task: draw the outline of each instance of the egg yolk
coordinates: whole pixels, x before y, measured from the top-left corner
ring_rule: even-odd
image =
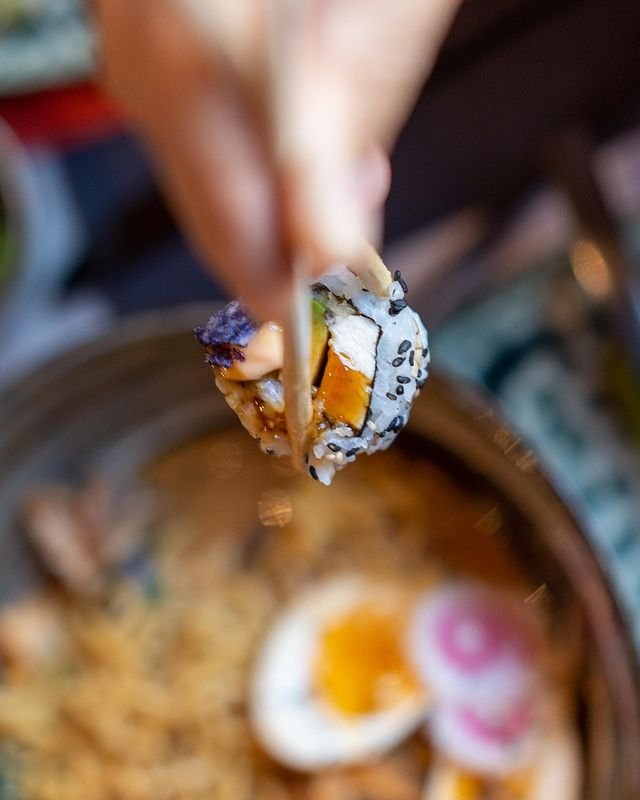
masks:
[[[454,796],[456,800],[484,800],[486,792],[482,782],[474,777],[466,775],[459,775],[454,783],[456,783]]]
[[[530,788],[529,781],[521,776],[511,777],[497,783],[489,783],[481,779],[468,775],[459,775],[455,782],[455,800],[524,800],[528,795]]]
[[[371,605],[363,605],[331,623],[324,629],[319,644],[315,666],[316,685],[320,695],[334,708],[346,715],[362,715],[391,707],[407,697],[419,692],[419,684],[402,652],[401,637],[405,621],[398,610],[391,611]]]

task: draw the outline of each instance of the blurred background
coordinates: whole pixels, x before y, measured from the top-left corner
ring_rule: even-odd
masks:
[[[637,285],[640,254],[640,4],[635,0],[477,0],[463,6],[393,156],[394,181],[387,206],[385,250],[389,265],[404,272],[431,332],[435,365],[482,384],[497,398],[505,414],[532,444],[582,514],[640,634],[640,295]],[[167,210],[143,152],[113,108],[95,86],[94,38],[85,8],[76,0],[0,0],[0,390],[81,341],[98,337],[131,312],[220,298],[222,292],[201,269]]]

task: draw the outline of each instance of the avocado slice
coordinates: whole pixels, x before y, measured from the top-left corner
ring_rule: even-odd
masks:
[[[312,335],[310,361],[310,368],[312,383],[318,385],[321,369],[325,361],[328,343],[329,333],[325,320],[325,308],[318,300],[314,299],[311,302],[312,328]]]

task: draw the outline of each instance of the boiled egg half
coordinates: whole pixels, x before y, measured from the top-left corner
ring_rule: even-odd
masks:
[[[265,750],[283,764],[299,770],[312,771],[335,765],[361,762],[384,752],[398,744],[421,724],[426,714],[427,695],[406,654],[407,626],[413,596],[400,588],[357,577],[347,576],[322,584],[300,596],[276,621],[264,643],[256,663],[251,692],[251,717],[256,736]]]

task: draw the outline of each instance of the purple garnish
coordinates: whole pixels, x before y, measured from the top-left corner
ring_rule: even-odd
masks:
[[[205,361],[214,366],[228,368],[236,361],[244,361],[245,357],[242,349],[248,345],[260,326],[244,304],[238,300],[234,300],[213,315],[204,327],[195,328],[194,333],[198,341],[204,347],[206,354]]]

